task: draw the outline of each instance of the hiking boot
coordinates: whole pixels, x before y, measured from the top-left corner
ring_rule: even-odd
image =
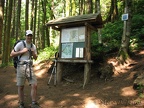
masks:
[[[31,108],[40,108],[39,104],[36,102],[34,103],[32,103]]]
[[[20,103],[18,108],[25,108],[24,105],[24,103]]]

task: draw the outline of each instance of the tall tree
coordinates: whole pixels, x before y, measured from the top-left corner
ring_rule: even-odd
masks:
[[[100,5],[100,0],[95,0],[95,13],[99,13],[101,16]],[[101,28],[99,28],[98,31],[98,41],[101,45],[102,42],[102,39]]]
[[[26,8],[25,13],[25,31],[29,29],[29,24],[28,26],[29,19],[28,21],[29,17],[29,0],[26,0],[26,6],[25,10]]]
[[[70,0],[66,0],[66,9],[65,7],[66,13],[66,17],[70,15]]]
[[[117,0],[111,0],[111,4],[110,9],[108,16],[106,20],[106,22],[111,22],[115,21],[118,17],[118,13]]]
[[[3,24],[3,12],[4,4],[4,0],[0,0],[0,55],[2,52],[2,38]]]
[[[120,63],[128,62],[129,58],[130,58],[129,53],[130,38],[131,30],[131,15],[132,17],[131,12],[132,0],[125,0],[125,12],[124,13],[128,14],[128,20],[125,20],[124,22],[123,31],[122,40],[121,47],[119,53],[119,57]]]
[[[42,48],[45,48],[45,27],[46,13],[46,0],[42,1],[42,8],[43,12],[42,25]]]
[[[84,0],[79,0],[79,15],[85,14],[84,13]]]
[[[41,42],[40,29],[40,22],[41,18],[40,20],[40,14],[41,10],[39,9],[41,9],[40,0],[38,0],[39,4],[38,5],[38,21],[37,34],[37,40],[36,45],[37,49],[40,49],[41,47]],[[38,42],[38,40],[39,40],[39,41]]]
[[[12,18],[11,16],[12,20],[12,25],[11,30],[12,28],[11,32],[11,36],[9,36],[15,38],[15,31],[16,25],[15,27],[16,23],[16,13],[17,9],[16,11],[17,7],[17,4],[16,6],[17,2],[17,1],[14,0],[13,5],[14,8],[12,12]]]
[[[7,19],[8,15],[8,7],[9,3],[8,5],[9,1],[6,1],[5,5],[6,5],[4,9],[4,21],[2,22],[4,22],[3,26],[4,24],[3,29],[3,43],[4,43],[2,47],[3,51],[2,49],[2,56],[4,56],[6,52],[5,53],[4,48],[6,48],[6,43],[5,45],[6,39],[6,33],[8,32],[5,32],[7,27],[7,21],[8,17]],[[4,66],[5,57],[2,57],[2,63]]]
[[[71,5],[71,14],[72,16],[76,15],[76,0],[72,0]]]
[[[86,3],[87,1],[86,5],[87,3],[86,7],[87,5],[85,12],[87,13],[85,14],[92,13],[93,13],[93,4],[92,0],[87,0]]]
[[[13,0],[9,0],[8,12],[7,21],[7,27],[5,33],[6,31],[4,38],[5,38],[4,41],[5,47],[2,48],[6,49],[8,50],[3,50],[3,57],[2,64],[4,65],[8,65],[9,61],[10,47],[10,39],[11,25],[11,20],[13,5]]]
[[[31,13],[31,20],[30,29],[33,30],[33,26],[34,14],[34,0],[32,0]]]
[[[34,20],[34,30],[33,31],[34,33],[33,40],[34,45],[36,40],[35,38],[36,36],[35,37],[36,31],[36,27],[37,15],[37,0],[35,0],[35,7]]]
[[[21,0],[18,0],[18,6],[17,11],[17,15],[16,28],[16,40],[18,40],[19,35],[20,37],[21,26],[20,22],[21,8]]]
[[[101,13],[100,6],[100,0],[95,0],[95,13]]]

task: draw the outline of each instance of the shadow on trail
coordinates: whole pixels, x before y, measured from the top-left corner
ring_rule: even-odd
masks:
[[[36,74],[38,77],[38,101],[41,107],[44,108],[98,108],[143,108],[142,103],[143,101],[139,99],[137,94],[135,90],[133,90],[133,74],[141,70],[138,69],[133,70],[139,62],[139,60],[143,60],[142,56],[140,55],[136,55],[141,58],[134,58],[135,62],[137,62],[136,64],[132,65],[128,68],[124,68],[120,70],[118,75],[117,75],[111,80],[106,81],[97,77],[97,67],[92,67],[91,79],[89,83],[86,85],[85,89],[82,88],[83,82],[83,66],[80,66],[78,70],[74,66],[74,71],[70,68],[66,69],[69,71],[65,72],[64,73],[64,77],[66,77],[74,81],[73,83],[63,80],[62,81],[59,85],[54,86],[52,80],[49,86],[47,84],[49,78],[51,73],[52,72],[47,70],[51,68],[51,63],[49,62],[45,62],[47,63],[37,65],[36,70]],[[0,68],[0,108],[17,108],[18,102],[17,90],[15,76],[15,71],[13,67],[9,67],[7,68]],[[26,83],[25,90],[25,96],[26,108],[29,108],[30,102],[31,104],[30,92],[30,88]]]

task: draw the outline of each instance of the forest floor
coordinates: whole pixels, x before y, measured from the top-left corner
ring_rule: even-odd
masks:
[[[114,74],[112,78],[108,80],[100,79],[102,78],[97,77],[97,67],[99,66],[93,65],[92,66],[91,79],[84,89],[83,90],[82,84],[83,86],[83,71],[82,67],[76,67],[74,68],[70,67],[66,67],[66,71],[63,76],[65,78],[70,79],[70,81],[62,80],[63,81],[59,84],[55,86],[53,84],[53,80],[51,80],[50,85],[47,85],[49,78],[50,77],[52,68],[50,68],[52,64],[52,62],[48,61],[42,62],[44,63],[35,64],[34,68],[35,70],[36,75],[38,79],[38,91],[37,95],[38,103],[40,104],[41,108],[144,108],[144,94],[140,93],[133,89],[133,81],[134,83],[133,75],[138,72],[143,70],[144,68],[144,52],[143,50],[139,52],[135,52],[135,54],[132,58],[131,62],[128,63],[124,65],[117,65],[115,57],[109,57],[108,62],[111,62],[115,68]],[[15,74],[15,69],[12,67],[7,67],[5,68],[0,68],[0,108],[17,108],[18,106],[18,99]],[[30,87],[26,82],[25,87],[25,102],[26,108],[29,108],[31,103],[30,92]]]

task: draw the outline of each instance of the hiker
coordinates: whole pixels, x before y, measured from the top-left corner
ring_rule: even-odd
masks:
[[[26,33],[24,42],[25,44],[25,46],[24,46],[22,41],[16,44],[14,48],[11,52],[10,56],[13,57],[14,57],[18,56],[19,58],[19,62],[17,64],[16,73],[17,85],[18,89],[19,103],[19,108],[24,108],[24,85],[26,80],[28,81],[30,86],[31,86],[31,97],[32,101],[31,108],[39,108],[39,106],[36,99],[37,91],[37,80],[35,75],[33,71],[32,64],[33,66],[32,58],[36,60],[37,58],[37,52],[36,47],[33,43],[32,45],[32,38],[33,34],[31,30],[27,30]]]

